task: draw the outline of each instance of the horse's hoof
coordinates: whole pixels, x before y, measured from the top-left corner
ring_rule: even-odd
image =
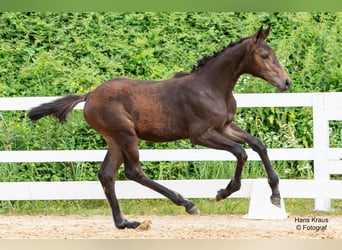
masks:
[[[134,229],[140,226],[142,224],[139,222],[133,221],[129,221],[125,219],[122,223],[118,224],[116,224],[116,227],[119,229],[126,229],[124,228]]]
[[[200,214],[200,210],[195,206],[194,206],[188,210],[186,210],[187,212],[188,213],[192,215]]]
[[[226,190],[224,189],[220,189],[218,192],[217,190],[216,201],[219,201],[226,198]]]
[[[281,206],[281,199],[279,198],[275,198],[271,197],[271,203],[276,206],[280,208]]]

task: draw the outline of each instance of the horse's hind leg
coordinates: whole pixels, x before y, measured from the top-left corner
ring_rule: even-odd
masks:
[[[116,227],[120,229],[129,228],[137,228],[140,224],[139,222],[129,221],[123,218],[120,209],[116,195],[115,190],[115,180],[117,176],[118,170],[123,161],[122,160],[122,155],[119,149],[110,145],[109,144],[109,149],[101,166],[98,176],[104,190],[106,197],[111,208],[114,221]]]
[[[137,182],[163,195],[168,198],[172,201],[177,205],[184,206],[186,211],[190,214],[197,214],[200,212],[195,205],[191,202],[182,197],[180,194],[167,188],[152,180],[147,176],[146,176],[141,167],[139,160],[139,152],[137,144],[137,138],[133,136],[127,136],[131,138],[126,138],[127,144],[125,144],[125,148],[121,148],[124,154],[124,158],[125,174],[128,178]]]

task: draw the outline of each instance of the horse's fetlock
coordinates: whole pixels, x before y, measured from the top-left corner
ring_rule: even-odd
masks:
[[[271,177],[273,178],[268,178],[268,182],[271,188],[272,187],[277,187],[279,183],[279,177],[275,175],[276,176]]]
[[[241,186],[241,182],[240,180],[232,179],[228,185],[227,189],[232,193],[233,192],[240,190]]]

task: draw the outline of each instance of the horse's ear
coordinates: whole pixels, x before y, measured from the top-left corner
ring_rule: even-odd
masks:
[[[271,30],[271,26],[270,24],[266,30],[264,30],[265,35],[265,39],[264,37],[265,40],[268,36]]]
[[[259,30],[256,35],[256,42],[260,39],[265,40],[269,34],[271,30],[271,26],[270,26],[266,29],[264,30],[262,25],[259,29]]]

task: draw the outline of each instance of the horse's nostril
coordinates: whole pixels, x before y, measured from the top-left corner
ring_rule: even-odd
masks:
[[[290,88],[291,84],[291,80],[290,79],[286,79],[285,84],[286,87],[289,88]]]

